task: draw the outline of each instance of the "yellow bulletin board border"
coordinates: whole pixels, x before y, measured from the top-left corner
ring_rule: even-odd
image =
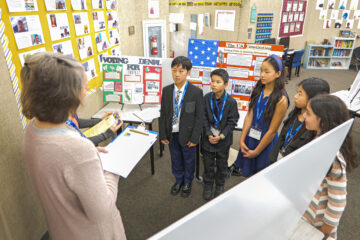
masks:
[[[74,56],[79,62],[84,63],[94,58],[96,73],[97,76],[89,81],[89,89],[88,96],[97,91],[95,90],[102,85],[102,78],[99,60],[99,55],[104,54],[111,54],[111,50],[120,46],[120,44],[112,46],[109,40],[108,32],[115,29],[119,32],[118,26],[114,28],[109,28],[108,24],[107,15],[107,11],[113,11],[117,13],[117,9],[106,9],[106,0],[101,0],[103,8],[101,9],[92,9],[92,0],[87,0],[86,2],[87,10],[72,10],[71,0],[65,0],[66,10],[47,11],[45,3],[45,0],[37,0],[38,11],[16,12],[9,12],[6,0],[0,0],[0,38],[2,47],[4,51],[13,88],[23,128],[25,128],[27,120],[21,112],[22,108],[20,103],[21,85],[19,80],[20,76],[21,64],[19,54],[43,48],[47,51],[53,52],[53,45],[67,41],[71,41]],[[29,15],[35,15],[39,17],[43,36],[44,43],[42,44],[21,49],[18,49],[10,20],[10,17],[16,17],[27,16]],[[54,41],[51,40],[51,38],[47,18],[47,14],[56,14],[59,13],[66,13],[68,19],[70,32],[70,37]],[[92,12],[104,12],[105,29],[100,30],[99,32],[105,32],[108,41],[110,45],[108,49],[98,52],[95,37],[95,30],[92,16]],[[89,33],[87,34],[76,36],[75,27],[73,17],[73,13],[87,13],[89,22]],[[80,57],[77,45],[77,38],[85,37],[90,35],[93,51],[93,55],[82,60],[81,61]],[[117,22],[119,23],[118,17]]]

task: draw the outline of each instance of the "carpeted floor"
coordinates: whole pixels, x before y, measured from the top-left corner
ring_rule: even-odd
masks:
[[[192,192],[189,198],[185,199],[179,196],[175,196],[170,195],[170,189],[174,181],[171,171],[169,150],[166,146],[163,157],[159,157],[159,145],[157,141],[155,145],[155,175],[151,175],[150,168],[150,157],[148,153],[134,169],[127,179],[121,179],[119,183],[119,191],[117,204],[120,210],[123,220],[128,240],[137,240],[146,239],[169,225],[184,216],[206,203],[202,198],[202,184],[194,180]],[[341,220],[338,232],[338,239],[345,240],[359,239],[360,233],[360,167],[348,175],[348,203],[344,214]],[[291,100],[297,91],[297,85],[300,80],[310,77],[319,77],[328,81],[331,87],[331,92],[349,88],[357,73],[353,70],[346,71],[340,70],[313,70],[301,69],[300,77],[295,77],[294,73],[286,88]],[[360,119],[356,119],[352,132],[355,148],[359,153],[356,159],[360,159],[360,151],[358,150],[360,146]],[[243,181],[244,177],[236,177],[232,176],[225,184],[225,190],[229,189]],[[232,147],[238,150],[241,133],[237,131],[234,135],[234,143]],[[200,174],[202,174],[202,159],[200,162]],[[157,123],[155,123],[154,130],[157,131]],[[292,102],[289,109],[293,108]]]

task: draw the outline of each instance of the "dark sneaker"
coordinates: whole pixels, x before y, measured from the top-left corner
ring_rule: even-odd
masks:
[[[215,192],[215,193],[214,197],[216,197],[223,193],[224,191],[224,186],[222,185],[216,185]]]
[[[185,198],[189,196],[191,192],[191,183],[185,183],[182,189],[181,196]]]
[[[206,184],[204,185],[203,194],[203,199],[207,201],[211,199],[213,194],[213,184]]]

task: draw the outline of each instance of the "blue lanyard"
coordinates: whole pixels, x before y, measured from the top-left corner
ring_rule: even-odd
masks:
[[[187,89],[188,83],[189,82],[186,82],[182,97],[182,98],[180,102],[180,104],[178,104],[178,101],[177,103],[175,93],[176,91],[174,86],[174,97],[173,95],[174,101],[174,109],[176,117],[179,117],[179,112],[182,106],[185,94]]]
[[[292,138],[293,138],[303,125],[303,121],[291,134],[292,127],[294,124],[294,123],[290,125],[285,137],[285,141],[283,145],[283,149],[284,148],[288,145]]]
[[[264,104],[260,112],[260,103],[262,99],[264,89],[263,89],[260,95],[258,100],[257,105],[256,120],[255,125],[257,125],[257,123],[260,119],[263,114],[269,99],[267,99],[267,100]]]
[[[219,120],[214,113],[213,104],[213,94],[214,96],[213,92],[211,95],[211,99],[210,104],[211,110],[213,114],[213,116],[215,120],[215,126],[217,126],[220,122],[222,118],[224,109],[226,102],[227,98],[227,94],[225,91],[225,95],[221,111],[219,115]],[[219,113],[219,109],[217,104],[216,103],[216,107]]]
[[[86,138],[86,137],[80,130],[73,121],[69,120],[68,120],[64,123],[67,125],[72,127],[79,132],[82,137]]]

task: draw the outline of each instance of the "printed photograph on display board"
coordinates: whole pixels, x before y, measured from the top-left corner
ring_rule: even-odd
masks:
[[[109,42],[107,38],[106,32],[104,31],[100,32],[99,32],[95,34],[95,39],[97,47],[97,51],[100,52],[101,52],[109,48],[110,46]]]
[[[123,101],[124,103],[135,104],[142,104],[143,102],[143,90],[142,75],[143,65],[139,64],[124,64],[123,67],[123,83],[124,87],[123,94]],[[135,61],[131,61],[128,63],[132,63]]]
[[[103,9],[104,5],[103,7],[103,0],[91,0],[92,2],[92,8],[95,9]]]
[[[15,39],[18,49],[21,49],[42,44],[44,44],[43,35],[43,34],[40,22],[39,17],[38,15],[26,15],[28,16],[10,17],[10,19],[11,23],[15,38]]]
[[[6,0],[9,11],[10,12],[23,12],[38,11],[37,2],[37,0]]]
[[[66,7],[65,0],[45,0],[46,10],[49,11],[62,10],[66,10]]]
[[[90,36],[84,36],[86,37],[77,38],[77,43],[79,51],[80,58],[81,60],[91,56],[93,55],[93,49],[92,45],[91,38]]]
[[[106,8],[109,9],[116,9],[116,1],[114,0],[105,0],[106,4]]]
[[[71,0],[71,3],[73,10],[87,10],[87,6],[86,1],[88,0]]]
[[[110,55],[115,56],[121,56],[122,55],[121,52],[121,47],[119,46],[117,46],[111,49],[110,50]]]
[[[101,30],[104,30],[105,28],[105,23],[104,12],[102,11],[95,11],[97,12],[92,12],[93,24],[95,32],[97,32]]]
[[[273,17],[273,13],[258,13],[257,18],[256,30],[255,35],[255,43],[263,43],[264,40],[267,39],[271,38],[272,27]]]
[[[65,38],[69,38],[70,36],[70,31],[68,19],[66,13],[59,13],[55,14],[48,14],[47,17],[51,39],[53,41],[54,41]]]
[[[118,25],[118,21],[117,12],[115,11],[107,11],[107,18],[108,24],[108,28],[113,28],[118,27],[119,23]]]
[[[89,33],[89,22],[88,15],[85,11],[85,13],[80,12],[78,13],[73,13],[73,17],[75,28],[76,36],[87,34]]]
[[[116,27],[115,29],[111,29],[108,31],[109,35],[110,42],[111,46],[114,46],[120,44],[120,38],[119,31]]]
[[[250,97],[254,86],[255,86],[254,83],[256,82],[252,81],[244,81],[234,80],[233,78],[232,83],[231,95],[235,95],[244,96]]]
[[[103,101],[106,102],[122,102],[122,93],[123,89],[122,74],[122,65],[120,64],[110,64],[102,63],[103,83]]]
[[[60,53],[65,55],[74,57],[73,49],[72,44],[70,40],[62,42],[61,42],[54,44],[53,45],[53,52],[55,52]]]
[[[96,71],[94,59],[90,59],[90,60],[83,63],[82,64],[86,73],[88,81],[89,81],[97,76]]]
[[[279,37],[283,37],[301,35],[303,34],[304,23],[306,14],[307,2],[307,0],[295,0],[297,1],[289,0],[283,0],[281,12],[280,17],[281,15],[281,18],[279,30]],[[323,19],[326,19],[326,15],[325,18]]]
[[[42,52],[46,52],[46,49],[44,48],[38,48],[40,49],[36,49],[34,50],[21,53],[19,53],[19,58],[22,66],[24,65],[26,57],[27,57],[35,53]]]

